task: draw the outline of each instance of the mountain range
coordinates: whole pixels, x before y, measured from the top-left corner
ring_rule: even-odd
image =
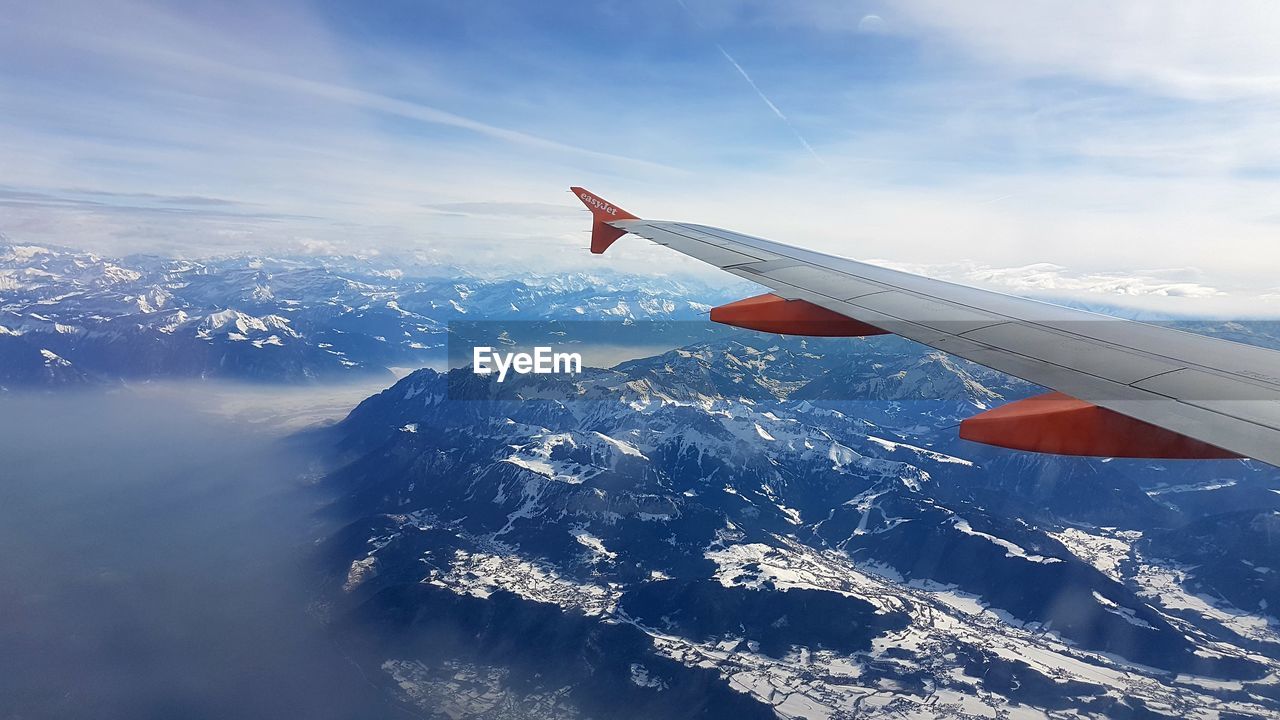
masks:
[[[683,321],[702,317],[713,303],[728,300],[726,292],[688,281],[637,279],[606,272],[486,279],[446,265],[415,266],[374,257],[283,257],[243,256],[195,261],[143,256],[108,258],[67,248],[0,243],[0,388],[48,387],[168,378],[211,378],[274,383],[308,383],[381,375],[393,380],[391,369],[445,364],[448,327],[458,321]]]
[[[331,532],[313,547],[321,587],[311,608],[363,672],[416,716],[457,718],[806,717],[1276,717],[1280,702],[1280,472],[1249,461],[1170,462],[1045,456],[995,449],[958,440],[955,425],[976,412],[1041,391],[1033,385],[891,336],[862,339],[798,339],[711,328],[706,309],[749,293],[751,288],[591,273],[505,278],[379,257],[106,258],[65,248],[0,244],[0,385],[6,389],[76,387],[174,377],[311,384],[383,376],[389,386],[333,425],[307,431],[290,442],[312,447],[327,469],[314,485]],[[615,343],[662,348],[566,375],[482,376],[470,372],[465,350],[476,343],[515,346],[533,337],[588,348]],[[1280,348],[1276,322],[1181,321],[1181,327]]]
[[[403,701],[432,717],[860,717],[891,713],[913,717],[1274,717],[1280,710],[1280,626],[1270,611],[1280,600],[1276,571],[1280,537],[1280,474],[1249,461],[1173,462],[1067,458],[1008,452],[956,440],[954,425],[967,414],[1038,391],[1020,381],[896,338],[809,340],[741,333],[574,376],[526,376],[500,384],[464,369],[416,371],[317,436],[338,464],[322,483],[337,498],[327,510],[346,525],[319,548],[328,573],[330,622]]]

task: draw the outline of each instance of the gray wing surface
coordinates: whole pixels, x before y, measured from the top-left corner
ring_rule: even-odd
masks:
[[[918,342],[1134,418],[1270,464],[1280,466],[1280,352],[1148,324],[1091,313],[911,274],[703,225],[623,218],[606,224],[653,241],[767,287],[784,298],[804,300]]]

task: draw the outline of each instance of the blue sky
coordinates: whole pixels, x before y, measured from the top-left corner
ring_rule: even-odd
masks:
[[[565,187],[581,183],[638,215],[706,222],[865,259],[876,259],[1005,288],[1272,307],[1280,295],[1280,7],[1273,3],[1127,2],[766,2],[762,0],[658,0],[654,2],[119,2],[0,2],[0,231],[16,242],[51,242],[115,253],[148,251],[197,256],[245,250],[398,253],[498,269],[559,269],[602,266],[585,252],[584,221]],[[640,272],[693,270],[662,250],[629,242],[603,263]]]

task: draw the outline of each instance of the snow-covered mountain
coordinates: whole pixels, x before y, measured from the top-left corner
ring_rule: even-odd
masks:
[[[571,377],[527,376],[499,384],[466,371],[418,371],[363,404],[319,439],[339,452],[344,464],[324,481],[340,498],[329,510],[350,523],[320,547],[331,574],[328,614],[360,662],[411,705],[453,717],[975,717],[1275,717],[1280,711],[1280,626],[1272,613],[1280,600],[1280,473],[1246,461],[1167,463],[1058,458],[995,450],[956,440],[954,426],[965,415],[1036,389],[997,373],[893,338],[814,341],[741,334]]]
[[[722,332],[672,351],[572,376],[522,376],[500,384],[462,369],[416,371],[360,405],[340,425],[310,434],[335,462],[322,487],[338,498],[326,510],[345,526],[318,546],[328,588],[316,606],[366,673],[423,715],[450,717],[1013,717],[1276,717],[1280,705],[1280,474],[1246,461],[1183,463],[1058,458],[996,450],[959,441],[954,426],[969,414],[1038,391],[1025,383],[894,337],[810,340]],[[280,382],[316,381],[444,362],[448,328],[551,333],[567,343],[570,321],[591,321],[579,341],[666,344],[705,322],[640,322],[701,320],[709,305],[738,298],[745,290],[585,273],[520,279],[476,277],[454,268],[405,266],[384,258],[110,259],[60,248],[0,244],[0,387],[76,385],[133,378],[220,377]],[[1194,330],[1280,347],[1276,323],[1187,323]]]
[[[383,258],[235,257],[196,262],[143,256],[114,259],[57,247],[0,244],[0,387],[48,386],[129,379],[210,377],[279,382],[315,381],[444,363],[447,330],[451,322],[476,320],[539,320],[678,321],[701,317],[713,303],[730,299],[724,292],[680,281],[644,281],[608,274],[572,274],[520,279],[481,278],[451,267],[410,265],[411,273]]]

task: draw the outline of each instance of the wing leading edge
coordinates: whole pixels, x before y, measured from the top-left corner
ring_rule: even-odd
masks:
[[[862,335],[893,333],[1058,392],[1018,401],[964,421],[960,437],[1003,447],[1062,454],[1170,458],[1250,457],[1280,467],[1280,352],[1040,302],[911,274],[703,225],[641,219],[577,186],[572,190],[593,214],[592,252],[600,253],[625,233],[632,233],[772,289],[773,293],[715,309],[712,319],[748,328],[801,335]]]

